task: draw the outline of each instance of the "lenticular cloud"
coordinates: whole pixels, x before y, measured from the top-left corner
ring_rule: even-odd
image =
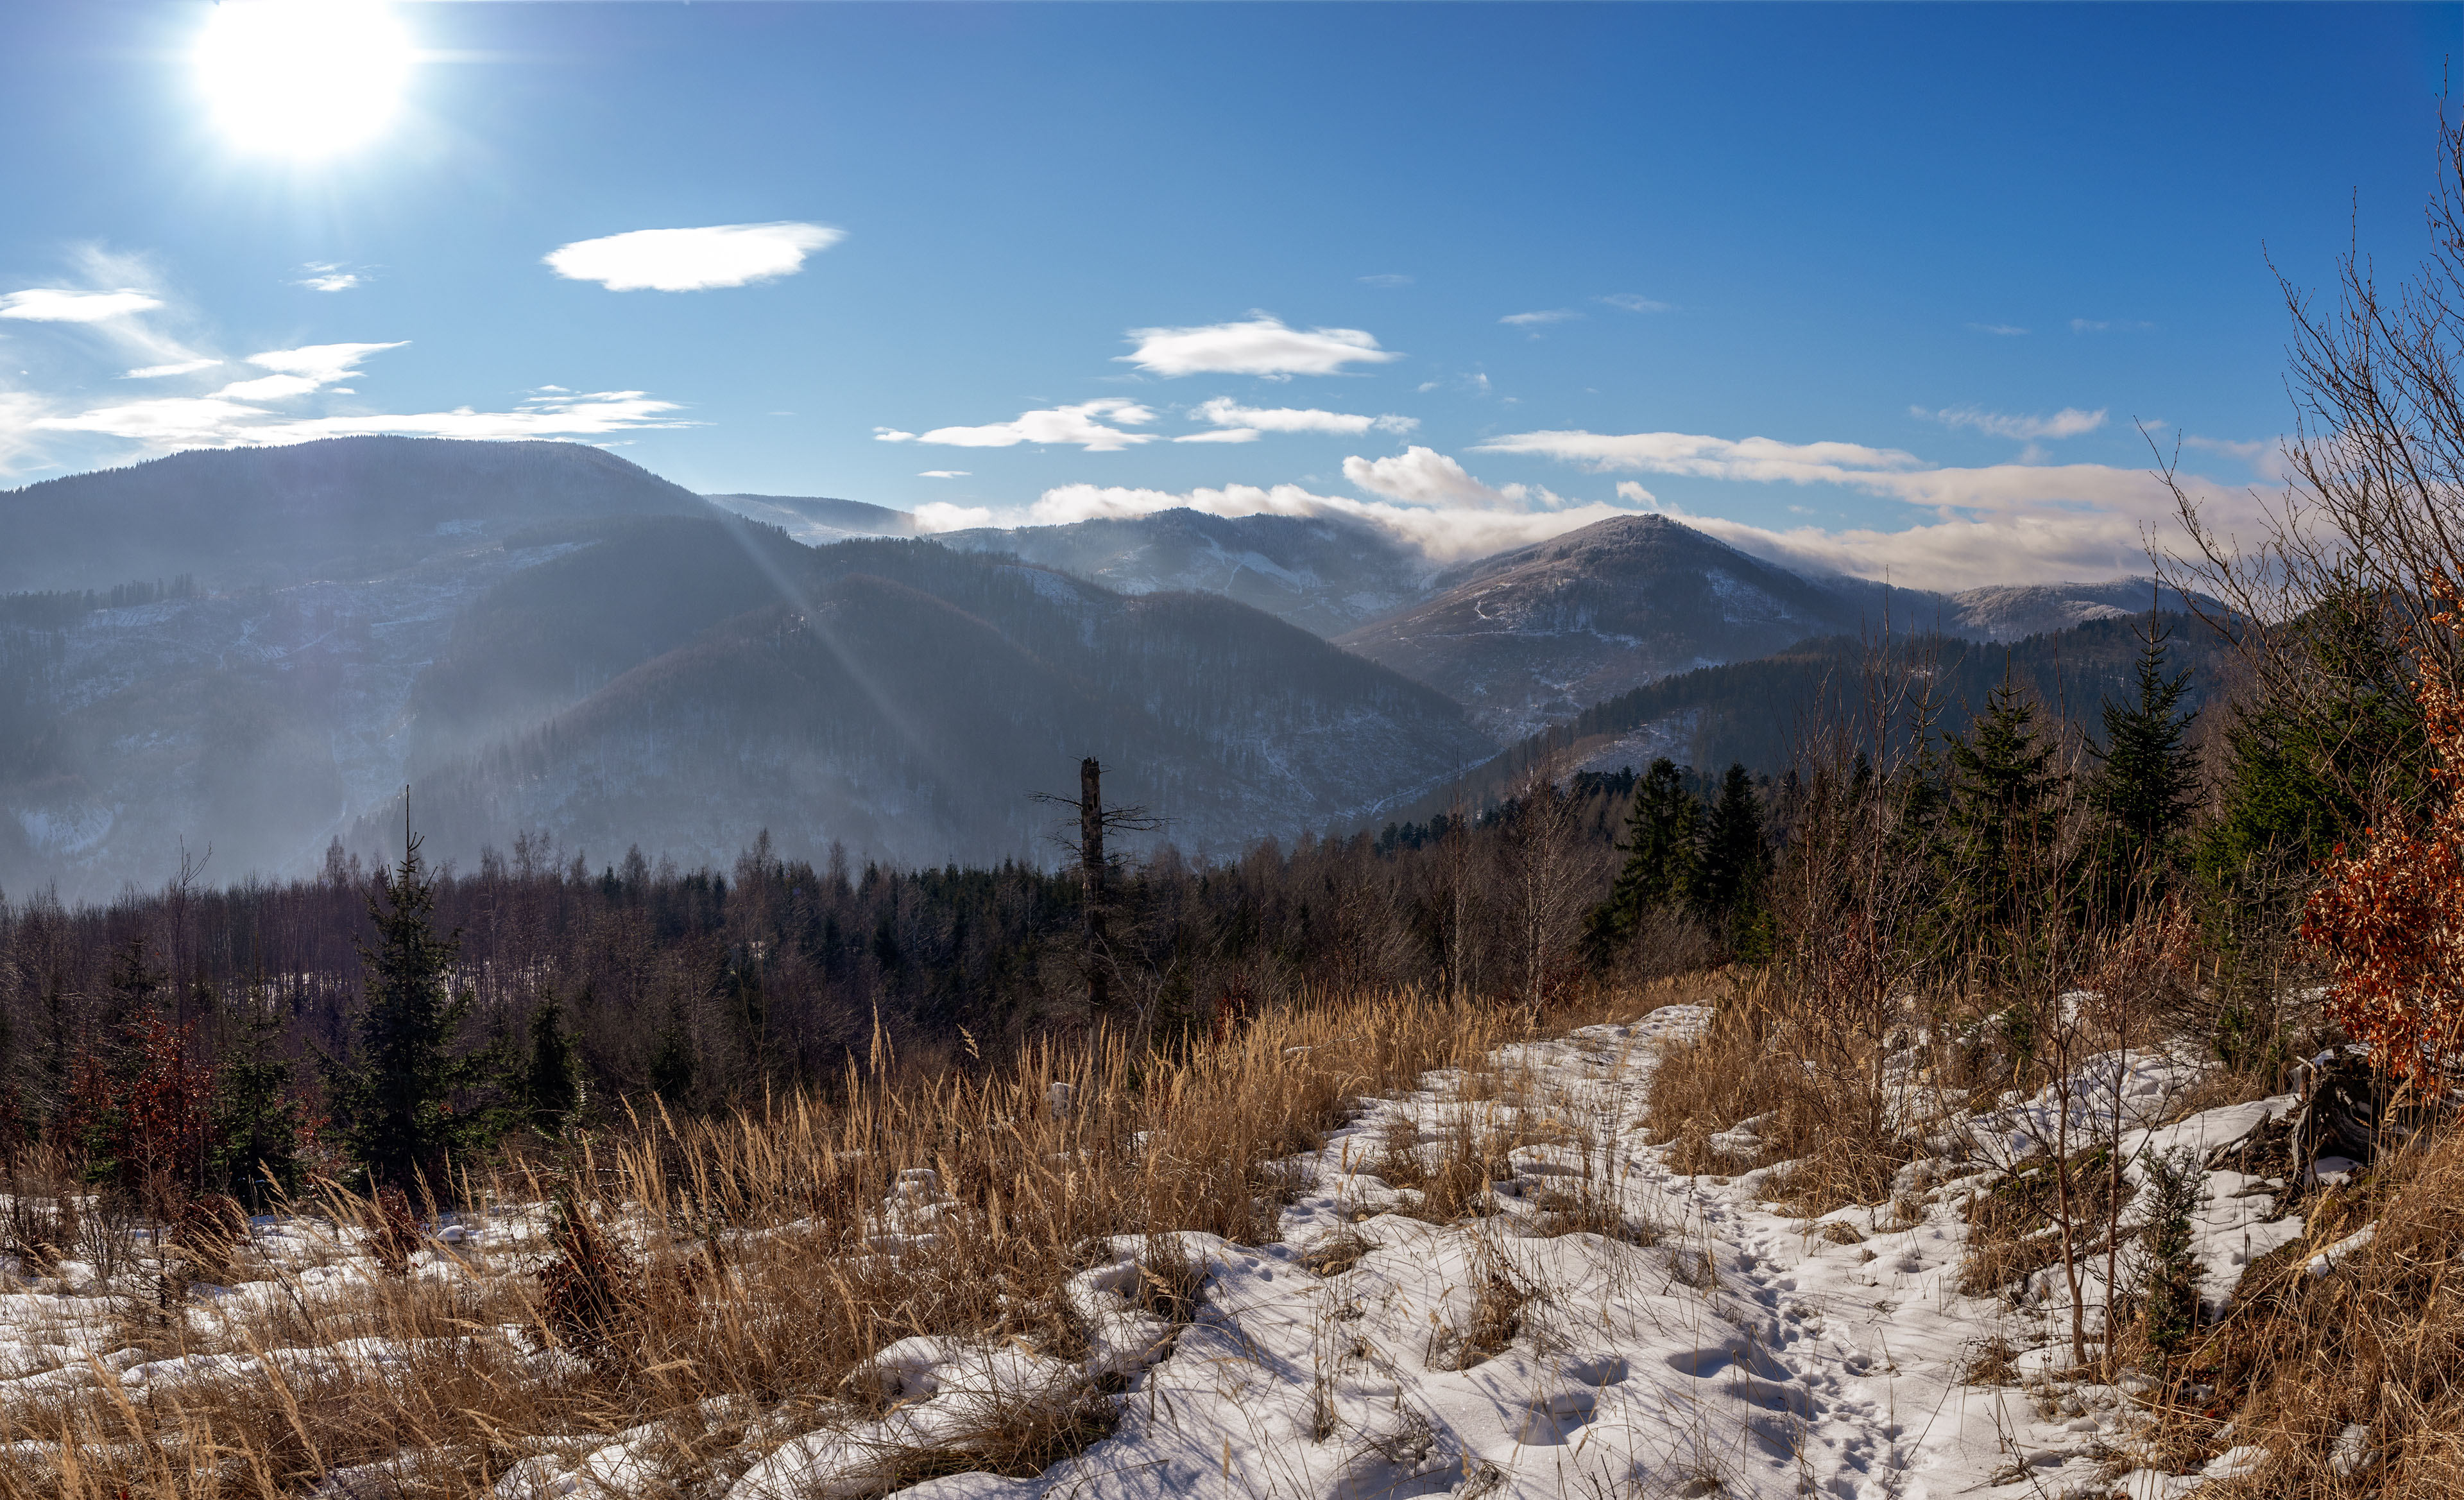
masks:
[[[814,223],[787,222],[638,231],[566,244],[542,258],[562,278],[600,282],[610,291],[651,290],[677,292],[736,287],[778,278],[800,272],[806,257],[844,239],[845,232]]]

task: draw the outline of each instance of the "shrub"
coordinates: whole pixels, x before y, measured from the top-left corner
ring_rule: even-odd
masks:
[[[2427,1093],[2437,1094],[2456,1064],[2464,1038],[2464,705],[2434,654],[2425,649],[2418,653],[2416,693],[2434,757],[2430,810],[2415,832],[2399,810],[2366,831],[2364,850],[2347,855],[2342,844],[2323,869],[2325,880],[2306,904],[2301,936],[2323,950],[2332,970],[2328,1012],[2351,1036],[2369,1045],[2380,1066]],[[2437,627],[2464,640],[2453,585],[2442,579],[2437,588],[2447,607],[2434,618]]]

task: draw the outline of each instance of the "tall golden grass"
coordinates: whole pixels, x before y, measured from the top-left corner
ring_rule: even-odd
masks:
[[[299,1494],[341,1481],[355,1496],[480,1497],[526,1456],[579,1453],[625,1433],[639,1462],[628,1495],[715,1496],[774,1443],[884,1398],[862,1379],[871,1355],[911,1335],[1010,1335],[1065,1357],[1084,1347],[1061,1288],[1119,1236],[1198,1228],[1248,1244],[1269,1241],[1297,1180],[1287,1158],[1313,1149],[1362,1097],[1411,1086],[1428,1070],[1465,1066],[1505,1042],[1663,1003],[1670,994],[1588,993],[1537,1018],[1404,993],[1320,997],[1170,1057],[1141,1051],[1115,1036],[1033,1043],[1008,1067],[980,1072],[904,1070],[885,1056],[833,1092],[702,1121],[651,1114],[581,1142],[552,1170],[503,1171],[458,1184],[475,1222],[537,1225],[515,1249],[429,1243],[403,1275],[386,1274],[362,1247],[385,1233],[380,1206],[334,1190],[297,1207],[341,1280],[246,1241],[165,1249],[93,1303],[113,1320],[113,1343],[190,1367],[124,1379],[125,1356],[61,1371],[41,1390],[18,1381],[0,1406],[0,1498],[221,1500]],[[1103,1402],[1080,1391],[1054,1406],[997,1414],[967,1452],[932,1461],[1032,1473],[1102,1433]],[[188,1280],[257,1285],[253,1298],[183,1296]]]

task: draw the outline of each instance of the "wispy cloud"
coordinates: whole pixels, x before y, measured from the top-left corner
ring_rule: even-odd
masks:
[[[971,476],[971,471],[933,470],[920,472],[918,476],[944,479]]]
[[[301,268],[304,275],[293,284],[326,293],[338,293],[364,284],[367,278],[362,274],[345,270],[340,262],[307,262]]]
[[[1137,344],[1133,353],[1115,359],[1166,378],[1199,373],[1223,373],[1283,378],[1297,374],[1325,375],[1340,373],[1347,364],[1388,363],[1402,356],[1381,348],[1374,336],[1363,330],[1341,328],[1292,329],[1271,315],[1261,313],[1244,321],[1198,326],[1137,328],[1127,334]]]
[[[2072,437],[2098,430],[2106,424],[2107,408],[2091,411],[2069,407],[2050,415],[2017,415],[1993,412],[1972,406],[1931,410],[1911,406],[1910,414],[1955,429],[1969,428],[1991,435],[2030,442]]]
[[[1623,434],[1547,431],[1508,435],[1479,446],[1479,451],[1550,456],[1595,473],[1626,470],[1726,480],[1836,485],[1904,502],[1932,513],[1932,518],[1899,530],[1797,528],[1776,531],[1661,506],[1662,511],[1742,547],[1780,561],[1928,587],[2108,577],[2147,570],[2146,539],[2170,537],[2175,504],[2165,487],[2149,473],[2094,464],[2043,465],[2013,463],[1969,468],[1933,466],[1904,452],[1845,443],[1790,443],[1666,432]],[[2253,500],[2245,491],[2185,474],[2184,485],[2223,524],[2252,514]]]
[[[1386,273],[1363,276],[1356,278],[1360,283],[1374,287],[1392,288],[1413,284],[1414,277],[1406,274]]]
[[[1597,434],[1583,430],[1545,430],[1503,436],[1478,445],[1478,451],[1551,457],[1595,472],[1640,471],[1723,479],[1798,482],[1841,482],[1848,476],[1920,468],[1923,461],[1904,452],[1839,442],[1793,444],[1759,437],[1737,439],[1672,432]]]
[[[1439,563],[1482,555],[1544,540],[1629,511],[1602,503],[1548,511],[1515,511],[1468,506],[1425,506],[1320,495],[1299,485],[1201,487],[1180,491],[1073,483],[1046,490],[1031,506],[1004,511],[929,504],[915,508],[919,530],[937,531],[978,526],[1053,525],[1096,518],[1144,516],[1181,507],[1221,516],[1276,515],[1340,518],[1381,530]]]
[[[990,508],[982,506],[963,506],[942,501],[930,501],[916,506],[912,512],[917,531],[926,535],[984,527],[994,524],[995,512]]]
[[[2098,333],[2109,331],[2142,331],[2152,329],[2154,325],[2150,322],[2120,320],[2092,320],[2073,317],[2069,321],[2070,330],[2076,334]]]
[[[110,403],[66,412],[48,403],[19,401],[8,418],[20,442],[38,434],[87,434],[127,440],[152,450],[280,445],[334,436],[390,433],[484,439],[598,436],[633,430],[692,425],[672,416],[678,407],[640,391],[544,392],[503,411],[481,411],[466,407],[448,411],[403,413],[352,412],[300,415],[277,408],[314,393],[351,395],[339,382],[354,377],[368,356],[402,345],[398,342],[320,344],[262,352],[247,360],[269,374],[228,384],[209,394]]]
[[[358,374],[361,364],[372,354],[402,346],[402,342],[367,343],[333,343],[265,352],[248,357],[248,363],[276,373],[229,385],[215,393],[215,397],[247,401],[283,400],[306,394]]]
[[[1125,432],[1111,423],[1134,427],[1154,420],[1153,410],[1123,398],[1103,398],[1089,402],[1024,412],[1011,421],[970,427],[942,427],[915,434],[893,429],[875,428],[876,441],[921,443],[970,448],[1004,448],[1024,444],[1079,446],[1089,452],[1111,452],[1155,440],[1155,434]]]
[[[2240,441],[2211,438],[2187,433],[2180,439],[2184,446],[2199,450],[2228,454],[2255,464],[2279,452],[2282,446],[2281,439]]]
[[[2025,336],[2031,332],[2027,327],[2004,323],[1990,323],[1971,321],[1966,325],[1970,331],[2004,337]]]
[[[1671,310],[1674,304],[1634,294],[1612,294],[1595,298],[1602,303],[1632,313],[1658,313]]]
[[[1373,430],[1402,433],[1418,428],[1418,419],[1393,414],[1371,415],[1336,412],[1316,408],[1265,408],[1246,407],[1228,397],[1217,397],[1193,408],[1192,414],[1220,428],[1247,433],[1246,437],[1216,432],[1200,433],[1176,439],[1180,442],[1250,441],[1260,432],[1317,432],[1358,436]]]
[[[610,291],[651,290],[678,292],[737,287],[789,276],[801,270],[807,256],[844,240],[846,232],[818,224],[789,221],[681,229],[637,231],[565,244],[542,258],[561,277],[601,283]]]
[[[187,374],[216,366],[224,363],[219,359],[202,357],[194,359],[130,369],[121,379],[153,379]]]
[[[1549,309],[1507,315],[1497,320],[1501,324],[1522,327],[1530,327],[1556,323],[1579,318],[1581,314],[1566,309]]]
[[[164,307],[163,299],[144,292],[134,290],[91,291],[58,288],[34,288],[0,295],[0,318],[32,321],[74,323],[99,322]]]
[[[124,404],[38,420],[32,425],[39,430],[106,434],[162,448],[269,446],[339,436],[385,433],[479,439],[588,437],[630,430],[693,425],[669,416],[679,408],[636,390],[533,397],[511,410],[488,412],[463,408],[444,412],[288,417],[217,395]]]
[[[1259,430],[1251,428],[1233,428],[1201,431],[1175,436],[1171,441],[1183,444],[1198,443],[1235,444],[1258,442],[1263,434]]]

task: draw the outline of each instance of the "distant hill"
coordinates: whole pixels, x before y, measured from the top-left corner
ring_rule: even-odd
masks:
[[[1179,507],[1147,516],[1014,529],[980,529],[939,534],[933,540],[960,550],[1005,553],[1132,594],[1179,590],[1216,592],[1329,637],[1424,598],[1436,567],[1387,531],[1339,517],[1256,516],[1226,518]]]
[[[185,452],[130,467],[46,480],[0,495],[0,592],[104,588],[132,580],[191,575],[208,590],[373,577],[551,518],[710,514],[700,497],[601,449],[558,442],[473,442],[394,436],[355,436],[274,448]]]
[[[2160,588],[2152,578],[2140,577],[2092,584],[2072,583],[1978,587],[1944,596],[1940,621],[1946,630],[1989,641],[2013,641],[2096,620],[2145,618],[2152,605],[2167,612],[2189,613],[2189,603],[2179,589]],[[2212,617],[2226,612],[2218,602],[2201,594],[2197,603]]]
[[[1863,637],[1837,636],[1800,642],[1768,657],[1686,671],[1617,695],[1511,746],[1463,778],[1462,792],[1474,806],[1504,796],[1543,754],[1559,757],[1567,771],[1641,769],[1661,755],[1711,774],[1739,762],[1759,774],[1778,776],[1796,762],[1801,748],[1831,726],[1860,720],[1866,667],[1876,649]],[[2135,618],[2104,618],[2011,642],[1981,642],[1937,633],[1897,638],[1886,657],[1928,673],[1938,712],[1936,733],[1962,733],[2006,673],[2050,711],[2098,735],[2101,703],[2132,699],[2145,614]],[[2195,709],[2221,695],[2235,678],[2237,661],[2229,643],[2189,615],[2166,614],[2170,667],[2192,673],[2186,707]],[[1406,816],[1421,819],[1445,809],[1452,790],[1419,803]]]
[[[817,546],[853,537],[875,536],[911,537],[918,534],[913,514],[867,502],[838,498],[788,496],[747,494],[704,495],[704,500],[745,518],[781,528],[794,540]]]
[[[838,838],[859,853],[908,861],[1051,857],[1052,812],[1027,794],[1073,787],[1078,758],[1092,753],[1116,767],[1107,790],[1168,819],[1165,835],[1189,850],[1230,854],[1265,831],[1300,832],[1397,806],[1494,750],[1449,699],[1231,600],[1183,592],[1127,598],[1050,571],[913,540],[851,541],[809,552],[777,538],[748,553],[713,523],[651,522],[513,579],[465,617],[475,651],[451,648],[414,693],[414,724],[451,713],[460,733],[532,695],[604,675],[625,655],[653,651],[536,727],[423,774],[413,803],[439,856],[473,858],[478,845],[534,827],[612,858],[632,843],[683,859],[726,859],[766,827],[783,850],[813,852]],[[386,814],[373,814],[349,839],[381,843]],[[641,624],[638,603],[662,594],[656,623]]]
[[[1605,520],[1541,543],[1506,552],[1444,574],[1435,597],[1334,638],[1337,644],[1447,693],[1467,707],[1482,726],[1505,740],[1578,714],[1593,703],[1662,676],[1713,663],[1763,656],[1806,637],[1854,630],[1881,612],[1867,589],[1827,585],[1761,561],[1665,517],[1633,516]]]

